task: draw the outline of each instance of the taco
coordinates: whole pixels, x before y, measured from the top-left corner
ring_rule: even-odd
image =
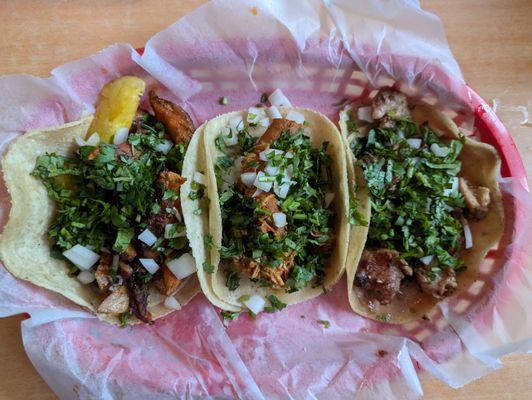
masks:
[[[325,116],[309,110],[290,108],[253,108],[248,110],[225,114],[208,121],[203,130],[203,158],[196,168],[196,185],[184,199],[184,206],[203,214],[204,233],[190,239],[193,248],[198,247],[196,258],[199,280],[206,295],[212,303],[227,311],[238,312],[246,309],[254,314],[263,310],[271,311],[312,298],[330,289],[340,278],[344,270],[349,232],[348,215],[348,201],[345,152],[339,131]],[[193,205],[191,198],[196,198],[198,187],[206,193],[209,200],[202,207],[198,201]],[[187,229],[190,233],[195,229],[187,222]],[[194,226],[199,229],[200,224],[198,219]],[[190,212],[185,219],[193,217]]]
[[[112,323],[149,322],[185,305],[199,290],[194,262],[186,236],[179,195],[184,179],[180,174],[186,149],[194,130],[191,119],[182,109],[150,92],[149,99],[154,115],[137,108],[146,84],[141,79],[134,77],[123,77],[106,84],[101,92],[95,115],[63,126],[26,133],[11,143],[2,163],[4,179],[11,198],[11,208],[8,222],[0,238],[0,257],[5,266],[14,276],[58,293],[96,314],[100,318]]]
[[[452,120],[433,107],[425,105],[410,106],[402,93],[387,88],[380,90],[367,104],[353,104],[340,114],[340,125],[348,149],[348,163],[354,166],[355,175],[348,178],[359,187],[358,196],[368,196],[359,203],[361,213],[370,216],[366,242],[350,239],[350,254],[357,255],[349,259],[346,265],[349,300],[353,311],[370,318],[391,323],[404,323],[422,318],[440,301],[468,288],[478,278],[480,265],[489,250],[501,239],[504,225],[504,213],[501,193],[496,179],[500,169],[500,158],[492,146],[464,136]],[[352,230],[363,229],[360,223]]]

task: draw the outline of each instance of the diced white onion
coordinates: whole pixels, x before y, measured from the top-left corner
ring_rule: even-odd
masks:
[[[452,187],[451,190],[456,191],[454,192],[458,191],[459,187],[459,181],[458,177],[454,177],[449,181],[452,183]]]
[[[263,171],[259,171],[261,172],[258,172],[254,181],[253,184],[256,188],[263,190],[264,192],[268,192],[271,190],[273,183],[272,181],[261,181],[261,179],[268,178],[269,178]]]
[[[397,135],[399,138],[400,139],[405,139],[404,132],[401,130],[400,129],[397,133]]]
[[[123,183],[121,182],[117,182],[116,185],[116,191],[119,192],[123,191]]]
[[[264,108],[253,107],[249,107],[247,115],[246,120],[249,123],[258,123],[261,119],[265,117],[265,112]]]
[[[116,253],[113,257],[112,262],[112,266],[113,268],[117,268],[119,264],[119,255],[117,254]]]
[[[358,108],[357,112],[357,116],[360,121],[364,121],[370,123],[374,121],[372,115],[372,107],[368,106],[369,107],[362,107]]]
[[[253,199],[254,198],[258,196],[262,193],[264,192],[260,189],[256,189],[254,193],[252,195]]]
[[[270,119],[266,117],[259,120],[258,123],[259,125],[266,128],[269,127],[270,123]]]
[[[414,148],[415,149],[419,149],[421,146],[422,140],[418,138],[410,138],[406,140],[406,141],[410,147]]]
[[[247,172],[241,174],[240,178],[243,184],[249,187],[253,186],[255,180],[257,175],[257,173],[253,172]]]
[[[430,150],[438,157],[443,157],[447,156],[450,150],[448,147],[440,146],[438,144],[434,143],[432,145],[431,143]]]
[[[184,226],[182,225],[178,225],[181,227],[181,231],[174,228],[174,226],[179,224],[166,224],[165,227],[164,238],[166,239],[170,239],[174,238],[183,237],[186,235],[186,231]]]
[[[75,139],[74,139],[78,146],[86,146],[86,142],[83,138],[79,137],[75,137]]]
[[[448,188],[447,188],[443,190],[443,195],[447,197],[449,197],[453,192],[453,190]]]
[[[168,261],[167,265],[171,272],[180,280],[196,272],[196,266],[195,261],[191,254],[185,253],[178,258]]]
[[[275,226],[279,228],[284,228],[282,227],[286,226],[287,222],[286,214],[282,212],[276,212],[278,213],[273,213],[272,215]]]
[[[143,267],[152,275],[156,273],[160,267],[159,266],[155,261],[154,259],[148,258],[139,258],[139,260]]]
[[[236,133],[240,132],[244,127],[244,124],[242,116],[235,116],[237,117],[233,117],[229,122],[229,126],[232,131]]]
[[[155,150],[164,154],[168,154],[170,150],[171,150],[173,146],[173,142],[165,138],[163,142],[158,144],[155,146]]]
[[[177,310],[181,309],[181,305],[180,304],[175,297],[170,296],[165,299],[164,304],[165,308],[173,310]]]
[[[284,156],[284,157],[288,159],[292,159],[294,155],[293,154],[291,151],[287,151]]]
[[[335,194],[331,192],[329,192],[325,194],[325,208],[328,208],[329,206],[332,202],[335,196]]]
[[[413,157],[411,160],[411,161],[413,165],[417,164],[420,160],[420,158],[418,157]]]
[[[144,243],[149,246],[151,246],[157,241],[157,237],[148,229],[146,228],[142,233],[138,235],[138,239]]]
[[[276,149],[273,149],[269,148],[259,153],[259,159],[263,161],[267,161],[268,159],[268,155],[273,152],[276,154],[274,155],[280,155],[284,153],[284,151]]]
[[[94,281],[95,279],[95,274],[90,271],[82,271],[77,275],[77,279],[83,284],[88,284]]]
[[[305,120],[304,116],[300,113],[296,111],[292,110],[290,110],[287,114],[285,118],[289,120],[291,120],[299,124],[303,124],[305,121]]]
[[[464,218],[463,217],[462,222],[464,232],[465,244],[465,248],[468,249],[472,247],[473,245],[473,240],[472,233],[469,226],[468,221]]]
[[[223,127],[221,133],[222,137],[224,141],[227,146],[233,146],[237,144],[238,144],[238,134],[236,130],[233,130],[229,127]]]
[[[86,145],[95,146],[96,146],[99,144],[100,140],[99,134],[96,132],[94,132],[86,141]]]
[[[126,142],[127,139],[129,134],[129,129],[126,127],[121,127],[116,130],[113,140],[113,144],[118,145],[122,144],[122,143]]]
[[[243,302],[243,303],[247,308],[255,314],[257,314],[264,310],[265,302],[264,298],[258,295],[253,295]]]
[[[98,260],[100,256],[87,247],[83,246],[79,244],[77,244],[69,249],[64,251],[63,255],[81,270],[87,270],[91,268]]]
[[[420,259],[420,260],[423,264],[428,265],[431,263],[434,257],[433,255],[427,255],[429,256],[425,256],[421,258]]]
[[[280,89],[276,89],[268,98],[272,106],[278,107],[285,106],[289,107],[293,105],[290,102],[284,94]]]
[[[196,171],[194,173],[194,181],[198,183],[203,185],[207,185],[207,178],[203,173]]]
[[[282,183],[280,184],[279,185],[277,181],[274,182],[274,193],[280,198],[286,198],[287,195],[289,190],[292,183],[293,182],[289,181],[283,179]]]
[[[279,119],[283,117],[276,106],[272,106],[268,108],[267,112],[269,116],[273,119]]]
[[[271,176],[274,176],[278,175],[279,171],[279,167],[271,165],[267,165],[264,170],[265,173]]]

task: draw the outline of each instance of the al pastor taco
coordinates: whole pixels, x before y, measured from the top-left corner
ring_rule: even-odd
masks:
[[[433,107],[424,105],[411,106],[404,95],[391,89],[381,89],[369,103],[352,105],[341,113],[340,126],[349,149],[348,156],[357,174],[350,177],[351,184],[360,187],[359,194],[368,193],[360,209],[366,212],[370,210],[369,226],[365,248],[360,241],[350,242],[350,252],[358,254],[347,262],[348,291],[350,303],[353,310],[369,318],[395,323],[403,323],[421,318],[440,301],[469,287],[478,276],[480,265],[489,249],[497,243],[503,232],[504,213],[501,195],[496,178],[500,167],[499,155],[493,147],[462,135],[455,123]]]
[[[0,238],[0,256],[5,266],[14,276],[61,294],[111,323],[149,322],[185,305],[199,290],[194,262],[185,233],[179,194],[184,180],[181,175],[183,158],[194,129],[189,116],[179,107],[150,91],[149,99],[153,114],[137,109],[146,84],[141,79],[134,77],[123,77],[106,84],[101,92],[95,115],[63,126],[27,133],[12,142],[2,161],[4,179],[11,198],[11,209],[8,222]]]

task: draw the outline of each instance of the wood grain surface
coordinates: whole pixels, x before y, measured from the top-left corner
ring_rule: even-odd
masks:
[[[151,35],[167,26],[189,11],[202,4],[204,0],[113,0],[72,1],[0,0],[0,74],[25,73],[44,76],[55,66],[91,54],[108,45],[117,42],[128,42],[135,46],[142,46]],[[520,106],[532,107],[532,0],[427,0],[421,2],[424,8],[438,15],[443,21],[451,47],[469,85],[487,100],[497,98],[500,104],[501,116],[514,136],[522,154],[530,178],[532,174],[532,130],[518,124],[522,115],[513,108]],[[491,374],[458,390],[452,389],[432,378],[423,379],[423,386],[427,399],[532,399],[532,355],[511,355],[503,359],[505,365]],[[21,315],[0,320],[0,399],[56,399],[54,395],[35,371],[24,352],[20,335]]]

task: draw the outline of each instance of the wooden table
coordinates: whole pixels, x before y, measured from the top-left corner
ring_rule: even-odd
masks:
[[[135,46],[142,46],[152,34],[164,28],[205,0],[127,0],[73,1],[1,0],[0,5],[0,74],[27,73],[44,76],[55,66],[91,54],[113,42],[128,42]],[[439,15],[443,21],[450,44],[468,83],[486,99],[499,98],[503,106],[532,106],[532,0],[427,0],[421,2],[424,8]],[[459,390],[454,390],[434,379],[426,379],[423,384],[427,399],[531,399],[532,393],[532,355],[513,355],[504,358],[504,366],[499,370]],[[20,337],[20,315],[0,320],[0,399],[55,399],[54,395],[35,371],[24,353]],[[518,125],[519,114],[507,109],[502,116],[509,124],[522,152],[529,177],[532,177],[532,130]]]

